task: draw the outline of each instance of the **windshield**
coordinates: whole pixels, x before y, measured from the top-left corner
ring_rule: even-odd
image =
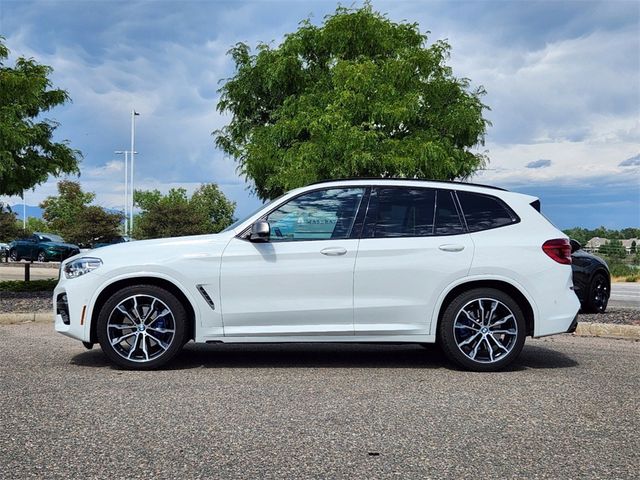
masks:
[[[236,221],[220,232],[221,233],[227,232],[233,230],[238,226],[247,220],[266,207],[274,203],[284,196],[283,194],[275,199],[271,200],[271,201],[264,204],[252,212],[241,219]]]
[[[64,241],[60,236],[52,234],[47,234],[45,235],[39,235],[40,241],[51,242],[49,241],[64,243]]]

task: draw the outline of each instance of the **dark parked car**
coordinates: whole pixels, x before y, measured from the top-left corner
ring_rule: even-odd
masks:
[[[571,239],[573,281],[575,291],[581,304],[581,311],[585,313],[604,313],[607,307],[610,294],[610,287],[611,283],[609,270],[606,262],[601,258],[583,250],[579,242]]]
[[[26,238],[16,240],[10,243],[9,248],[9,255],[12,261],[18,261],[22,259],[44,262],[53,260],[60,261],[77,254],[81,252],[77,245],[67,243],[59,236],[52,234],[35,232],[34,234]]]

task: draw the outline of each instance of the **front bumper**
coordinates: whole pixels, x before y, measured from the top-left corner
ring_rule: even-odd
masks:
[[[53,293],[53,312],[55,320],[55,330],[62,334],[75,339],[87,342],[91,341],[91,312],[93,296],[103,282],[104,278],[94,272],[90,272],[78,278],[68,279],[61,273],[60,280]]]

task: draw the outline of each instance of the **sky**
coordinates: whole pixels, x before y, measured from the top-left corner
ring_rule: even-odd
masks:
[[[54,67],[53,85],[67,90],[74,102],[48,112],[47,117],[60,122],[55,139],[67,140],[84,154],[79,179],[85,190],[95,192],[98,204],[110,208],[123,208],[124,160],[112,152],[129,148],[131,108],[140,113],[136,120],[136,188],[165,190],[182,186],[190,192],[203,182],[215,182],[237,205],[236,215],[241,218],[261,204],[237,172],[235,162],[216,149],[211,132],[230,121],[216,110],[220,81],[233,75],[233,63],[226,53],[236,42],[278,44],[306,18],[317,24],[339,4],[334,1],[55,1],[0,0],[0,32],[11,52],[9,64],[22,55]],[[492,109],[485,114],[492,124],[479,151],[486,152],[491,163],[471,180],[541,197],[543,213],[560,228],[605,226],[609,228],[640,227],[640,2],[636,1],[384,1],[372,0],[373,7],[395,21],[417,22],[423,33],[429,32],[427,44],[444,38],[453,46],[449,63],[457,77],[468,77],[474,87],[481,85],[488,91],[483,101]],[[57,190],[55,177],[25,194],[26,204],[35,205]],[[12,204],[23,203],[19,197],[0,198]],[[343,2],[348,6],[362,3]]]

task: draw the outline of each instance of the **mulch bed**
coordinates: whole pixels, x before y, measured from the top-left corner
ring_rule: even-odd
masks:
[[[0,313],[21,313],[44,312],[52,311],[52,292],[0,292]],[[636,325],[640,325],[640,309],[612,307],[608,309],[605,314],[579,314],[579,322],[608,323],[613,324]]]

